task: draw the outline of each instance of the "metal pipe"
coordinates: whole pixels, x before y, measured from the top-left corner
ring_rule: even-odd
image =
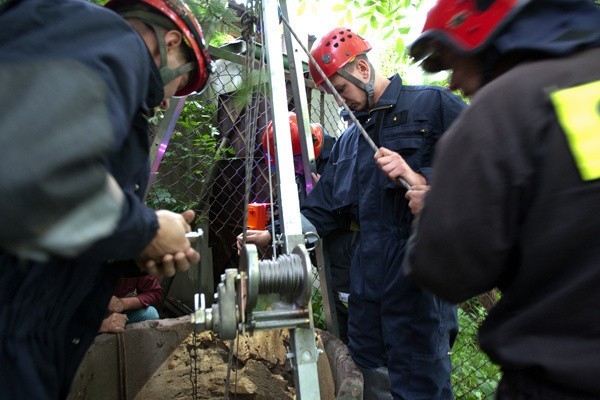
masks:
[[[252,318],[255,320],[276,319],[279,318],[302,318],[307,317],[308,310],[304,309],[300,309],[298,310],[280,310],[258,311],[254,311],[252,314]]]
[[[287,329],[285,328],[293,329],[304,326],[308,327],[310,324],[310,320],[308,317],[303,319],[290,319],[286,320],[266,321],[250,322],[249,324],[251,328],[255,330],[278,329]]]

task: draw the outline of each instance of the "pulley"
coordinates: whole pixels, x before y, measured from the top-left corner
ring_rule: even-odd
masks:
[[[297,245],[290,254],[284,254],[273,260],[258,260],[258,254],[255,244],[246,244],[242,249],[240,260],[240,271],[232,268],[225,271],[215,293],[215,301],[210,309],[205,308],[204,295],[195,295],[195,310],[191,317],[193,323],[197,324],[201,330],[211,330],[224,339],[234,339],[237,331],[243,332],[261,329],[274,329],[304,327],[310,327],[311,265],[308,253],[304,245]],[[270,295],[275,294],[281,299],[268,310],[255,310],[260,295]]]

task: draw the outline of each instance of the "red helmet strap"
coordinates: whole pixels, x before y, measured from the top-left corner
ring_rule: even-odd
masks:
[[[375,72],[373,67],[371,63],[367,60],[369,68],[369,82],[365,83],[351,74],[343,68],[341,68],[336,72],[341,76],[363,90],[367,93],[367,108],[369,109],[372,107],[374,99],[374,88]]]

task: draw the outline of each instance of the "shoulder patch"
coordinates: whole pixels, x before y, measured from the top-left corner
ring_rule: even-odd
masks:
[[[560,124],[565,133],[569,145],[582,179],[588,181],[600,178],[600,80],[590,83],[553,92],[550,96],[552,102]]]

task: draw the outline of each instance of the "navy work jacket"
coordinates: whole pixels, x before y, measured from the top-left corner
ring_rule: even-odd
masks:
[[[0,391],[8,398],[65,398],[80,360],[96,335],[115,283],[106,275],[106,260],[134,259],[154,236],[158,227],[155,214],[141,202],[148,177],[149,163],[148,115],[162,100],[163,88],[158,71],[141,37],[115,12],[84,1],[68,0],[31,0],[11,3],[0,14],[0,78],[3,88],[0,100],[4,112],[0,120],[0,142],[6,154],[11,154],[11,168],[0,167],[0,177],[4,184],[11,179],[19,184],[4,187],[1,192],[21,199],[2,206],[2,225],[18,235],[33,214],[39,219],[55,213],[56,217],[83,203],[88,193],[101,190],[109,175],[116,181],[124,199],[112,232],[72,257],[50,255],[46,261],[28,260],[0,248]],[[85,213],[91,221],[103,219],[102,213]],[[21,220],[19,224],[6,221]]]
[[[351,269],[353,287],[351,292],[375,301],[381,297],[384,278],[390,268],[399,269],[406,243],[410,234],[413,216],[404,197],[406,190],[392,182],[378,167],[374,159],[374,152],[355,125],[351,125],[342,135],[334,146],[327,166],[320,180],[301,207],[302,214],[314,225],[321,237],[337,228],[348,228],[352,222],[357,223],[360,230],[357,250],[354,254]],[[464,102],[457,96],[442,88],[433,86],[403,86],[400,76],[394,75],[389,85],[371,111],[360,113],[356,115],[369,135],[379,147],[385,147],[401,154],[413,170],[422,174],[428,179],[431,173],[431,164],[435,143],[465,106]]]

